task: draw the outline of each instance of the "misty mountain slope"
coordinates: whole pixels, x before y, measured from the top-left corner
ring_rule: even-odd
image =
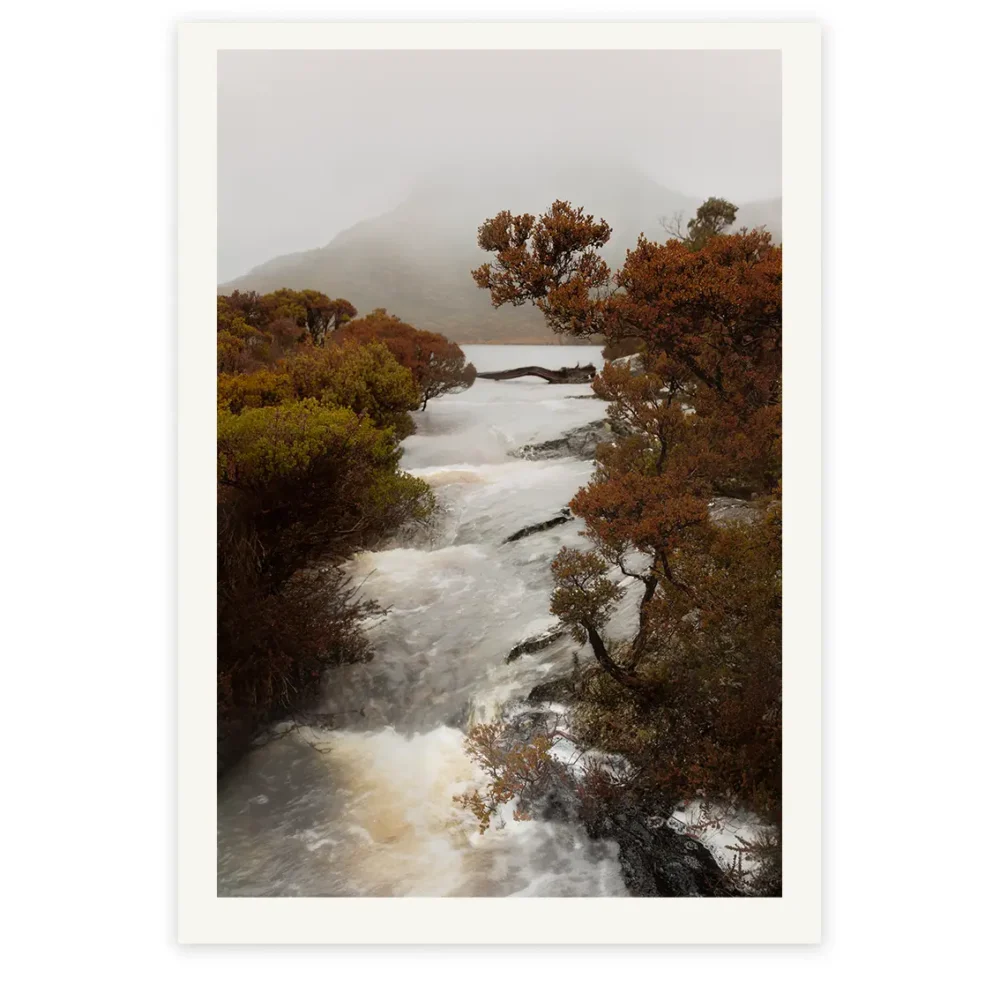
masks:
[[[381,306],[412,324],[441,333],[459,342],[549,342],[555,339],[533,307],[492,309],[488,293],[476,287],[469,273],[488,258],[475,242],[479,224],[502,209],[540,214],[556,199],[565,199],[604,219],[613,227],[613,237],[603,252],[613,267],[619,265],[641,231],[657,240],[664,235],[658,219],[680,212],[686,220],[693,214],[701,200],[670,191],[636,170],[611,167],[567,170],[508,177],[494,181],[439,177],[420,185],[397,208],[343,231],[324,247],[277,257],[220,286],[221,294],[237,288],[265,293],[283,287],[316,289],[351,301],[362,314]],[[736,225],[765,225],[780,239],[781,199],[742,205]]]
[[[745,227],[749,229],[760,228],[766,228],[772,235],[777,243],[782,242],[782,198],[777,198],[747,203],[740,207],[735,224],[735,228]]]

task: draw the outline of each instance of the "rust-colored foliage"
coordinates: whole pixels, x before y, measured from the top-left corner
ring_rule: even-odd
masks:
[[[270,365],[289,354],[305,343],[322,346],[330,333],[358,314],[356,308],[344,298],[333,299],[315,290],[294,291],[286,288],[264,295],[236,290],[228,296],[219,296],[217,302],[218,330],[218,371],[229,374],[253,371]]]
[[[413,428],[409,411],[420,405],[423,396],[412,374],[381,341],[333,343],[326,333],[354,313],[349,303],[310,292],[284,290],[267,296],[239,292],[218,299],[218,711],[220,760],[227,760],[249,740],[259,726],[305,702],[316,694],[323,668],[366,656],[362,619],[376,610],[370,602],[360,602],[335,565],[362,544],[369,544],[409,520],[424,518],[433,506],[428,486],[398,469],[400,439]]]
[[[495,256],[473,274],[496,305],[533,302],[559,334],[603,335],[612,355],[619,343],[640,356],[640,367],[608,363],[592,387],[607,402],[616,440],[598,449],[594,478],[572,499],[571,510],[583,520],[590,551],[563,550],[553,563],[552,611],[589,645],[599,669],[573,719],[577,731],[595,744],[624,755],[635,765],[628,780],[633,791],[679,798],[698,795],[752,806],[765,817],[780,818],[781,726],[781,251],[766,232],[720,233],[735,217],[735,206],[713,198],[688,228],[688,237],[660,244],[641,237],[614,277],[595,251],[611,236],[609,227],[561,201],[540,218],[503,212],[480,227],[479,244]],[[638,628],[629,643],[611,644],[604,634],[612,609],[624,598],[623,581],[631,583],[638,602]],[[719,496],[745,502],[731,520],[712,520],[711,505]]]
[[[602,357],[607,361],[616,360],[641,353],[645,347],[645,343],[639,338],[625,338],[612,342],[606,342],[602,348]]]
[[[724,233],[726,229],[734,223],[738,212],[737,206],[723,199],[713,197],[706,200],[698,209],[695,217],[688,221],[684,229],[681,225],[682,215],[675,216],[672,222],[660,219],[669,236],[681,242],[690,249],[700,249],[706,245],[709,240]]]
[[[377,340],[385,344],[398,362],[410,370],[420,389],[421,408],[425,410],[428,400],[448,393],[461,392],[470,387],[476,379],[476,368],[466,361],[464,353],[458,345],[439,334],[416,328],[387,313],[385,309],[377,309],[365,317],[354,321],[343,328],[338,336],[343,343],[349,340],[364,342]]]
[[[486,832],[493,816],[497,814],[503,805],[517,799],[512,818],[519,821],[530,818],[530,802],[532,790],[547,779],[554,766],[549,753],[555,740],[547,734],[539,734],[526,741],[515,740],[505,726],[500,723],[472,725],[465,740],[465,750],[490,778],[482,794],[478,789],[455,798],[457,802],[472,811],[479,821],[480,835]]]
[[[780,397],[781,347],[781,250],[766,232],[756,231],[712,238],[701,249],[693,250],[676,240],[660,245],[641,237],[616,276],[617,293],[603,300],[604,334],[611,340],[639,336],[653,353],[661,352],[731,407],[745,411],[777,401]]]
[[[486,221],[478,230],[478,245],[495,256],[495,262],[485,264],[471,273],[478,286],[489,290],[494,308],[508,303],[518,305],[531,301],[540,309],[550,326],[559,333],[581,336],[599,333],[600,315],[591,302],[591,291],[608,283],[611,271],[596,251],[610,240],[612,229],[603,219],[598,221],[564,201],[556,201],[545,214],[537,218],[531,215],[515,216],[505,211]]]
[[[764,230],[712,236],[691,246],[676,239],[660,244],[641,237],[611,281],[611,270],[595,251],[610,239],[611,227],[565,202],[557,202],[540,218],[503,212],[485,222],[479,231],[479,247],[494,254],[494,260],[472,272],[477,285],[490,291],[493,306],[531,302],[539,307],[551,328],[559,333],[579,336],[602,335],[611,344],[626,338],[641,341],[652,354],[663,353],[695,380],[727,400],[730,405],[750,409],[776,401],[780,394],[781,338],[781,250]]]
[[[346,322],[357,315],[357,311],[351,303],[344,299],[331,299],[323,293],[313,290],[305,290],[298,293],[305,315],[305,327],[314,345],[321,346],[325,341],[330,331],[335,331]]]

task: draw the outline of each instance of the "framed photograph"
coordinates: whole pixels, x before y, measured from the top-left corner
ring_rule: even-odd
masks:
[[[810,943],[820,941],[821,825],[820,28],[814,23],[182,23],[178,30],[179,522],[179,939],[185,943]]]

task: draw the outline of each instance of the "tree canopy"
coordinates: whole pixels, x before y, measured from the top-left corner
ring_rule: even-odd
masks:
[[[661,217],[661,224],[669,236],[681,242],[690,249],[698,250],[706,245],[709,240],[724,233],[735,221],[738,210],[737,206],[723,199],[713,197],[708,199],[697,209],[696,216],[688,221],[684,229],[681,224],[683,216],[678,214],[669,223]]]
[[[410,370],[419,386],[422,409],[426,409],[429,400],[448,393],[462,392],[475,382],[476,368],[466,360],[464,353],[458,345],[439,334],[416,328],[387,313],[385,309],[378,309],[344,327],[340,334],[341,341],[382,342],[398,362]]]
[[[361,621],[377,609],[357,598],[337,564],[359,546],[372,543],[409,521],[425,519],[434,505],[429,486],[399,470],[400,440],[413,429],[410,411],[422,404],[423,392],[412,371],[398,361],[383,341],[350,339],[335,343],[329,335],[354,309],[342,300],[285,290],[266,296],[240,292],[218,299],[218,694],[220,755],[229,757],[252,736],[256,727],[314,695],[324,666],[365,657],[367,648]]]
[[[597,670],[574,714],[574,732],[604,749],[625,755],[634,766],[623,786],[603,788],[606,795],[654,793],[674,801],[701,795],[754,808],[766,819],[781,818],[781,410],[782,254],[765,231],[723,232],[735,220],[736,206],[715,197],[701,206],[683,238],[658,243],[641,236],[615,273],[598,253],[612,233],[606,222],[558,200],[540,217],[502,212],[479,227],[479,246],[493,257],[472,273],[477,285],[489,291],[494,305],[534,303],[555,333],[597,337],[641,351],[638,366],[608,363],[592,384],[596,395],[606,401],[616,440],[598,448],[594,476],[569,505],[584,524],[585,546],[563,549],[553,563],[552,611],[590,648]],[[613,610],[627,598],[638,601],[637,629],[627,642],[611,642],[606,631]]]
[[[313,290],[296,291],[284,288],[265,295],[237,290],[229,295],[218,297],[219,370],[232,373],[266,365],[278,360],[305,342],[321,347],[326,341],[328,333],[335,331],[357,314],[355,307],[344,298],[331,299],[323,293]]]

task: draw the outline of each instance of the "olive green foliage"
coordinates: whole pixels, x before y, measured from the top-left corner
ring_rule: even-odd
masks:
[[[262,368],[254,371],[235,374],[219,373],[217,383],[217,394],[219,406],[236,414],[245,409],[280,405],[294,398],[294,389],[288,373],[268,368]]]
[[[587,640],[586,626],[590,624],[597,628],[606,625],[615,606],[623,596],[622,588],[607,577],[608,563],[595,552],[564,548],[556,557],[552,565],[553,574],[561,583],[553,594],[550,611],[570,627],[575,638],[581,643]]]
[[[414,424],[408,412],[418,408],[423,400],[420,388],[410,371],[398,362],[385,344],[376,340],[363,343],[348,339],[343,344],[305,350],[290,358],[287,366],[295,397],[300,399],[313,398],[328,406],[345,407],[370,418],[378,427],[392,427],[401,438],[412,432]]]
[[[687,237],[685,242],[689,249],[697,250],[702,248],[710,239],[721,234],[734,223],[738,210],[736,206],[726,200],[714,197],[706,200],[697,210],[695,218],[687,222]]]
[[[331,532],[340,537],[347,522],[359,539],[370,537],[372,526],[382,532],[399,526],[407,517],[425,515],[429,494],[425,484],[398,470],[399,448],[392,428],[379,428],[368,418],[349,409],[325,405],[311,398],[275,406],[247,409],[236,415],[221,409],[218,416],[218,476],[220,486],[251,494],[266,508],[268,529],[272,531],[281,511],[295,512],[288,530],[314,538],[321,549]]]
[[[367,316],[357,319],[342,327],[337,340],[369,342],[375,339],[386,346],[398,362],[410,370],[421,392],[421,409],[425,409],[430,399],[449,393],[463,392],[475,382],[476,368],[466,361],[464,353],[458,345],[439,334],[416,328],[391,315],[384,309],[375,309]]]
[[[239,293],[219,300],[218,453],[218,693],[220,764],[233,758],[262,724],[307,704],[316,694],[324,669],[368,655],[362,620],[379,609],[352,590],[338,564],[355,551],[410,522],[426,518],[434,505],[429,486],[399,469],[400,441],[412,428],[410,413],[423,399],[413,375],[379,342],[317,345],[309,326],[309,300],[286,290],[268,297]],[[343,308],[326,320],[330,329]]]
[[[345,457],[348,451],[362,448],[373,454],[382,451],[387,437],[389,448],[394,446],[393,438],[378,430],[365,418],[344,407],[324,406],[313,398],[243,410],[238,415],[224,410],[218,414],[219,483],[245,489],[265,489],[292,484],[309,478],[321,461]]]
[[[668,235],[684,244],[690,250],[700,250],[713,238],[723,234],[734,223],[739,210],[737,206],[721,198],[711,197],[699,206],[695,217],[688,220],[685,227],[681,227],[682,216],[675,216],[671,222],[661,220]]]

